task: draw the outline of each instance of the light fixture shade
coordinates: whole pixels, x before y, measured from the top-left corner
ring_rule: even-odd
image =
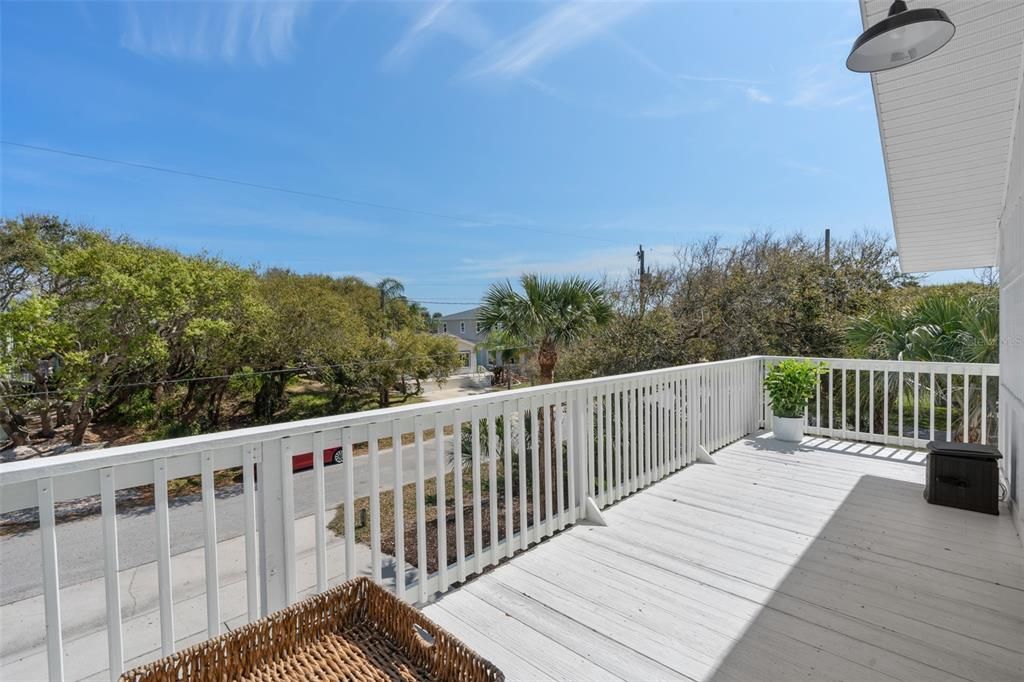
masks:
[[[903,0],[896,0],[892,6],[888,17],[865,30],[856,40],[846,62],[847,68],[856,72],[876,72],[898,67],[922,59],[944,46],[955,34],[955,26],[943,10],[927,8],[908,10]]]

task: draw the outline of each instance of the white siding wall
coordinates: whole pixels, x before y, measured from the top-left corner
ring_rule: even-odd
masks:
[[[1000,255],[1000,321],[1001,326],[1000,373],[1000,445],[1005,457],[1014,517],[1020,537],[1024,540],[1024,92],[1019,92],[1016,132],[1012,145],[1011,160],[1006,199],[1000,223],[999,247]]]

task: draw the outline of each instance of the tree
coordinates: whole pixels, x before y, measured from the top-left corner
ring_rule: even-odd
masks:
[[[853,318],[848,325],[847,337],[851,353],[859,357],[894,360],[966,363],[997,363],[999,359],[999,310],[998,291],[992,286],[975,284],[923,287],[910,296],[904,296],[868,314]],[[964,415],[964,389],[940,386],[952,379],[931,375],[916,390],[935,394],[921,401],[925,413],[918,417],[929,423],[933,404],[937,412],[950,410],[957,438],[962,437],[964,418],[973,439],[979,437],[983,424],[987,426],[995,419],[998,403],[991,387],[980,382],[967,382],[969,414]],[[898,384],[898,373],[890,373],[890,384],[881,390],[902,391],[911,396],[915,390],[913,373],[906,373],[903,386]],[[982,415],[982,401],[988,404],[988,414]],[[881,429],[881,414],[876,416],[876,428]],[[986,391],[987,401],[981,399],[981,391]]]
[[[999,319],[998,292],[992,287],[955,285],[923,288],[922,293],[908,301],[900,301],[852,319],[848,325],[847,336],[851,353],[859,357],[897,360],[978,363],[997,363],[999,355]]]
[[[536,346],[541,384],[553,383],[560,347],[576,342],[612,319],[613,312],[603,285],[580,277],[569,277],[563,280],[548,279],[535,274],[524,274],[519,281],[523,292],[517,291],[509,281],[491,285],[483,299],[483,305],[478,317],[483,331],[500,330],[506,338],[524,346]]]
[[[321,275],[301,275],[285,270],[270,270],[262,276],[260,282],[261,296],[269,310],[253,333],[259,336],[251,363],[262,373],[257,376],[258,389],[254,401],[254,417],[268,422],[282,406],[288,381],[301,374],[334,380],[333,366],[361,360],[359,349],[365,347],[368,331],[365,320],[347,297],[336,287],[333,278]]]

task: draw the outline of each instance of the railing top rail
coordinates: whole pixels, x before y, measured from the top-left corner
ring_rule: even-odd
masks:
[[[999,365],[994,363],[976,363],[941,361],[896,360],[850,358],[838,358],[803,356],[783,356],[766,355],[758,357],[770,362],[786,359],[802,359],[825,362],[831,364],[860,365],[867,369],[871,366],[886,367],[910,369],[924,369],[928,371],[950,371],[962,373],[966,371],[977,373],[984,371],[987,375],[995,376],[999,375]]]
[[[573,391],[613,383],[633,381],[664,374],[712,366],[723,366],[757,360],[762,356],[747,356],[742,358],[694,364],[517,389],[511,392],[500,392],[452,398],[424,403],[379,409],[206,434],[26,460],[0,465],[0,487],[52,476],[60,476],[112,466],[117,466],[166,457],[245,445],[256,442],[372,423],[413,417],[474,406],[485,406],[511,400],[527,399],[544,393]]]

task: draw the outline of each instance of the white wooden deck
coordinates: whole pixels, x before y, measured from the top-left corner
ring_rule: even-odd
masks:
[[[764,436],[747,438],[714,454],[719,465],[696,464],[606,510],[607,527],[577,526],[526,552],[426,607],[424,612],[501,668],[508,679],[937,680],[1024,680],[1024,551],[1007,514],[997,517],[928,505],[922,498],[924,470],[921,452],[811,438],[795,449]]]

